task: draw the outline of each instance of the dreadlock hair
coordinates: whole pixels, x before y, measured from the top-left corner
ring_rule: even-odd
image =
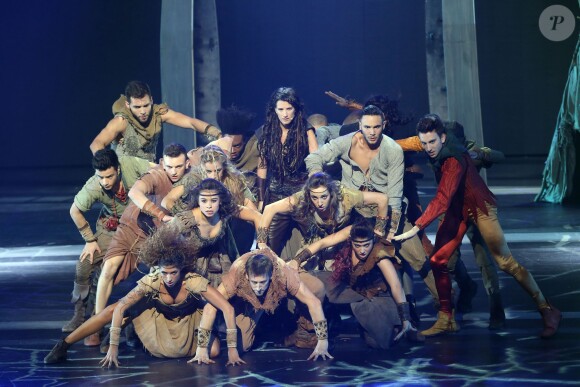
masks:
[[[349,238],[335,257],[334,263],[332,265],[333,272],[331,278],[335,282],[347,280],[352,271],[352,241],[356,239],[368,240],[374,238],[374,231],[370,222],[363,218],[353,224],[350,233]]]
[[[220,204],[218,212],[221,219],[224,220],[229,218],[230,216],[239,212],[238,206],[232,201],[232,196],[225,186],[217,180],[208,178],[203,180],[196,186],[192,188],[190,192],[188,192],[188,198],[192,199],[187,201],[190,209],[199,207],[199,199],[201,191],[216,191],[220,199]]]
[[[316,211],[316,208],[311,199],[311,190],[321,187],[326,187],[330,196],[329,211],[330,213],[330,217],[336,226],[339,206],[342,196],[339,184],[326,173],[322,172],[318,172],[311,175],[306,181],[303,188],[304,196],[304,200],[298,203],[293,211],[296,218],[301,220],[308,219],[312,220],[313,216]]]
[[[245,200],[244,192],[248,187],[246,179],[242,173],[232,164],[223,150],[219,147],[215,145],[208,145],[202,149],[200,157],[200,164],[195,168],[200,176],[207,177],[205,166],[206,163],[221,163],[223,168],[222,175],[220,182],[225,186],[230,193],[234,201],[238,205],[243,205]]]
[[[255,118],[255,114],[249,111],[241,109],[234,105],[224,109],[223,107],[216,112],[216,118],[218,125],[222,132],[222,134],[237,135],[242,135],[245,142],[252,136],[254,132],[251,128],[251,126]]]
[[[307,135],[308,124],[305,117],[304,106],[293,88],[287,87],[281,87],[273,93],[267,105],[265,122],[263,126],[263,132],[258,142],[258,149],[261,160],[260,167],[268,167],[268,172],[281,179],[295,173],[303,166],[305,157],[309,154]],[[289,103],[295,110],[295,117],[289,125],[289,131],[284,145],[281,140],[282,134],[281,124],[276,113],[276,106],[278,101],[283,101]]]
[[[184,235],[180,231],[178,227],[172,224],[164,224],[155,231],[144,243],[139,252],[139,260],[149,267],[160,266],[174,266],[180,270],[184,267],[187,257],[187,242]]]

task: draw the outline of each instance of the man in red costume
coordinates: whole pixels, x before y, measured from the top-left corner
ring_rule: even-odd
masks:
[[[438,185],[436,195],[412,229],[394,238],[394,240],[405,240],[414,236],[444,213],[445,215],[437,231],[433,255],[430,260],[441,305],[437,320],[433,326],[421,334],[428,336],[458,331],[459,327],[454,319],[451,297],[451,284],[447,264],[452,253],[459,245],[467,229],[469,223],[473,223],[479,230],[500,269],[513,276],[528,294],[534,299],[545,325],[540,337],[547,338],[555,335],[562,317],[561,312],[547,301],[531,274],[514,259],[507,244],[497,216],[496,199],[478,173],[476,168],[465,148],[451,133],[447,133],[441,120],[437,115],[429,114],[422,118],[417,125],[417,133],[434,169]]]

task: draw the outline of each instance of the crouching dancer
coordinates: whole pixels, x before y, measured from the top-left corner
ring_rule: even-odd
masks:
[[[222,277],[222,282],[217,289],[225,298],[230,299],[235,310],[237,326],[242,339],[240,348],[244,351],[249,351],[254,341],[254,332],[259,321],[264,312],[273,313],[283,298],[292,296],[306,305],[313,321],[318,342],[314,350],[307,360],[333,358],[328,351],[328,328],[320,300],[310,291],[300,279],[298,272],[291,268],[270,249],[260,249],[243,255],[234,262],[229,272]],[[198,346],[195,357],[189,361],[208,364],[213,363],[209,358],[207,348]],[[208,317],[208,322],[213,322],[217,311],[213,305],[207,304],[203,311],[204,318]],[[228,348],[236,346],[236,340],[232,337],[238,333],[228,330],[227,334],[228,342]]]
[[[401,283],[394,265],[402,263],[394,255],[395,251],[393,246],[383,238],[376,240],[372,225],[366,220],[362,220],[308,246],[298,254],[295,259],[298,263],[305,262],[320,250],[348,241],[336,254],[332,266],[333,271],[316,271],[316,275],[324,282],[329,302],[337,304],[349,304],[354,315],[362,328],[365,341],[371,348],[388,349],[394,341],[406,336],[409,341],[424,342],[424,338],[411,323],[409,304],[406,299]]]
[[[195,353],[198,346],[209,346],[210,336],[205,334],[214,322],[201,315],[205,303],[204,299],[223,312],[228,332],[236,332],[234,309],[215,288],[211,287],[206,279],[196,274],[183,271],[187,250],[185,242],[174,227],[165,227],[158,230],[141,248],[140,259],[155,270],[139,280],[137,286],[118,302],[107,307],[102,312],[88,320],[64,339],[59,341],[43,361],[47,364],[57,363],[66,360],[68,348],[74,343],[93,333],[97,332],[111,321],[110,344],[107,354],[101,361],[102,366],[119,366],[118,350],[121,327],[132,320],[136,332],[146,349],[155,357],[172,358],[191,356]],[[231,343],[228,339],[228,364],[234,365],[243,363],[237,351],[233,334]],[[219,340],[214,340],[211,347],[211,357],[219,355]]]

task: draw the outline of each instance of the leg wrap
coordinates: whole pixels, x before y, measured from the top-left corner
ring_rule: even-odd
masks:
[[[85,258],[82,262],[79,260],[76,265],[75,283],[83,285],[88,285],[90,282],[90,277],[93,270],[93,264],[90,263],[88,258]]]

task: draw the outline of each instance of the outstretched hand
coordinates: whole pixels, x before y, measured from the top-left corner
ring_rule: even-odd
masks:
[[[333,356],[330,355],[328,351],[328,340],[318,340],[318,342],[314,350],[307,360],[311,360],[315,361],[320,357],[324,360],[329,359],[333,359]]]

